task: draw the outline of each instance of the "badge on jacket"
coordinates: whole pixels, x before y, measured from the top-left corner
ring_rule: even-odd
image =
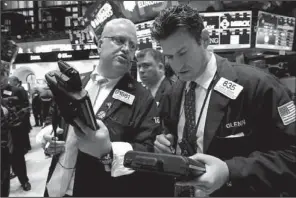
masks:
[[[243,89],[243,86],[240,85],[232,81],[225,78],[221,77],[214,88],[214,90],[218,91],[219,92],[224,95],[233,100],[235,100]]]
[[[135,96],[128,93],[122,90],[116,89],[114,92],[112,97],[115,99],[119,100],[130,105],[132,105],[135,98]]]
[[[296,121],[295,106],[294,102],[292,101],[291,101],[287,103],[279,107],[278,106],[278,111],[281,118],[283,122],[283,123],[285,126],[290,124]]]
[[[3,93],[5,95],[11,96],[12,94],[12,92],[7,90],[4,90]]]

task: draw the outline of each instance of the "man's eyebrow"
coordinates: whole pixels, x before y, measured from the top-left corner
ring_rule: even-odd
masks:
[[[176,51],[176,55],[177,53],[181,53],[179,52],[186,48],[186,46],[182,46],[179,50]],[[173,56],[175,54],[169,54],[163,53],[164,56]]]

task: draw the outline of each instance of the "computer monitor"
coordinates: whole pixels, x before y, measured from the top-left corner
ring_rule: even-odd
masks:
[[[209,31],[210,39],[209,48],[218,51],[251,48],[251,33],[252,15],[252,11],[224,11],[222,12],[200,12],[200,16],[203,18],[205,28]]]
[[[151,37],[151,33],[150,28],[154,20],[150,20],[145,22],[139,23],[136,24],[137,34],[139,49],[140,50],[147,48],[151,48],[162,51],[161,47],[160,47],[159,43],[155,42]]]
[[[293,46],[294,35],[295,29],[295,21],[296,21],[295,17],[291,17],[280,15],[270,13],[262,11],[259,11],[258,14],[257,28],[256,37],[255,47],[257,48],[275,50],[291,51]]]

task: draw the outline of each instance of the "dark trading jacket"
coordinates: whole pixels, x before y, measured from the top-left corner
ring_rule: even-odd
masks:
[[[234,101],[214,90],[213,89],[210,99],[204,132],[204,142],[203,149],[204,153],[215,156],[223,160],[227,163],[230,173],[230,179],[232,186],[226,185],[210,196],[234,196],[280,196],[281,193],[287,193],[291,196],[295,196],[296,178],[296,133],[295,122],[285,126],[278,112],[278,107],[292,101],[290,96],[285,86],[281,84],[276,78],[254,67],[229,63],[226,59],[216,56],[218,77],[215,83],[222,77],[237,83],[244,88],[238,97]],[[170,133],[174,134],[177,141],[177,128],[182,96],[186,82],[179,81],[174,84],[171,92],[165,95],[160,107],[160,116],[166,128]],[[225,137],[236,134],[244,132],[244,137],[230,138]]]
[[[98,112],[108,104],[112,104],[110,108],[106,111],[106,116],[102,120],[109,130],[111,141],[130,142],[134,150],[142,151],[153,152],[153,145],[156,135],[160,133],[160,125],[157,121],[157,109],[156,104],[151,94],[128,74],[126,74],[117,84],[103,103],[101,108]],[[77,159],[75,177],[73,196],[137,196],[140,194],[145,197],[144,190],[149,191],[142,183],[143,178],[140,177],[144,174],[140,174],[134,173],[130,175],[113,178],[109,172],[106,172],[103,165],[95,158],[83,152],[79,151]],[[113,93],[115,89],[122,90],[130,94],[135,96],[134,103],[130,105],[112,98]],[[50,178],[57,162],[58,156],[55,156],[50,167],[48,179]],[[56,120],[62,121],[54,112],[55,119],[52,124],[57,125]],[[67,125],[63,125],[62,128],[67,128]],[[89,79],[89,75],[85,78]],[[84,84],[85,87],[87,81]]]
[[[8,83],[6,86],[1,89],[1,97],[1,103],[4,103],[4,101],[2,101],[2,99],[8,99],[8,102],[5,102],[5,103],[4,106],[6,106],[10,108],[15,108],[14,111],[20,111],[20,110],[29,106],[29,102],[27,92],[22,88],[24,87],[18,87],[12,86]],[[23,135],[28,132],[29,132],[30,128],[30,123],[28,123],[28,119],[25,119],[29,116],[29,112],[27,116],[22,121],[21,125],[20,125],[16,127],[11,127],[10,130],[13,131],[12,135],[14,148],[22,148],[26,145],[23,141]],[[3,132],[5,131],[7,130],[3,130]]]
[[[163,81],[161,83],[156,93],[155,97],[155,101],[160,102],[163,96],[163,94],[169,90],[170,90],[171,87],[173,82],[169,79],[165,77]]]

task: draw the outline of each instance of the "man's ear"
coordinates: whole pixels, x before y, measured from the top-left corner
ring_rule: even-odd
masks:
[[[201,43],[206,50],[208,46],[210,41],[209,37],[209,33],[208,30],[204,29],[203,29],[201,33]]]
[[[97,43],[98,52],[100,55],[102,43],[103,42],[101,38]]]
[[[158,64],[159,69],[161,70],[165,70],[164,64],[160,62]]]

